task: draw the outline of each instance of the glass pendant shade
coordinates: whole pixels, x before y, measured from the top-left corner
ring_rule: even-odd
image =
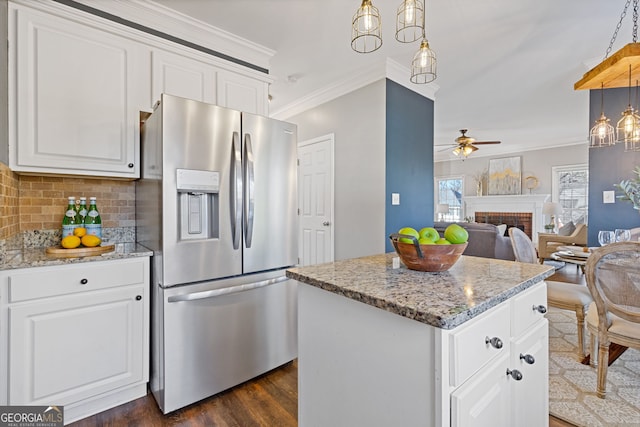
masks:
[[[396,40],[403,43],[410,43],[418,40],[424,38],[424,30],[423,26],[424,18],[424,4],[419,0],[404,0],[399,7],[397,12],[396,27]]]
[[[595,124],[591,129],[590,134],[590,147],[592,148],[610,146],[615,144],[615,137],[614,139],[615,130],[611,124],[609,123],[609,119],[602,113],[600,117]]]
[[[616,142],[624,142],[625,144],[633,140],[634,136],[638,134],[638,128],[640,125],[640,118],[635,112],[632,106],[630,104],[622,114],[622,118],[617,122],[616,131],[617,135]]]
[[[413,59],[411,67],[411,82],[419,84],[425,84],[431,82],[436,79],[436,60],[435,53],[430,48],[427,40],[423,38],[419,49]]]
[[[382,44],[381,25],[381,18],[378,9],[372,5],[371,0],[363,0],[361,5],[353,16],[352,23],[352,35],[351,46],[354,51],[361,53],[367,53],[372,52],[380,48]]]
[[[454,155],[459,156],[461,153],[465,158],[472,153],[477,150],[477,148],[471,145],[466,145],[462,146],[459,146],[454,149],[453,152]]]

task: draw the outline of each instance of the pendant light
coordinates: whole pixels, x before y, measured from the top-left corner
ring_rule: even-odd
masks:
[[[437,78],[436,71],[436,57],[434,52],[430,48],[426,36],[425,15],[423,12],[423,23],[422,21],[423,38],[418,51],[414,56],[411,66],[411,82],[418,84],[425,84],[433,81]]]
[[[352,35],[351,46],[354,51],[361,53],[367,53],[372,52],[380,48],[382,44],[381,25],[381,18],[378,9],[372,5],[371,0],[363,0],[361,5],[353,16],[352,23]]]
[[[411,66],[411,74],[410,81],[419,84],[429,83],[436,79],[436,59],[435,54],[430,48],[425,35],[425,0],[403,0],[397,11],[396,24],[396,38],[399,42],[408,43],[422,39],[418,52],[414,55]],[[378,50],[382,45],[381,18],[378,9],[372,5],[371,0],[362,0],[361,6],[357,10],[352,19],[352,31],[351,46],[354,51],[361,53],[369,53]]]
[[[631,138],[627,141],[625,141],[625,152],[631,152],[640,151],[640,121],[639,121]],[[638,80],[636,80],[636,113],[638,110]]]
[[[617,135],[616,142],[623,142],[626,144],[630,142],[638,132],[638,126],[640,126],[640,118],[636,113],[631,104],[631,65],[629,65],[629,102],[628,106],[624,111],[621,118],[617,123],[616,129]]]
[[[600,118],[596,120],[595,125],[591,128],[590,135],[590,148],[602,147],[614,145],[615,143],[614,135],[615,131],[613,127],[609,122],[609,120],[604,114],[604,83],[602,83],[601,92],[601,114]]]
[[[402,43],[411,43],[423,38],[424,6],[420,0],[404,0],[398,8],[396,20],[396,30],[395,39]]]

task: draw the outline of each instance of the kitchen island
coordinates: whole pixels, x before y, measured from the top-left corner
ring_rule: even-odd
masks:
[[[543,280],[554,272],[547,266],[464,256],[447,272],[427,273],[407,269],[392,253],[287,270],[287,276],[299,281],[298,331],[299,335],[298,390],[299,426],[377,426],[400,425],[441,426],[476,426],[546,425],[548,421],[548,326],[543,314],[546,310],[546,287]]]

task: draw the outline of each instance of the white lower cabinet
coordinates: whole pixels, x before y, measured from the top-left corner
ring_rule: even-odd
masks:
[[[451,372],[455,374],[457,365],[465,366],[465,372],[474,372],[473,375],[461,378],[451,375],[451,426],[457,427],[468,426],[478,427],[487,426],[516,426],[521,425],[548,426],[548,321],[542,316],[546,310],[546,284],[540,283],[465,325],[458,331],[454,330],[450,340],[452,344]],[[477,343],[477,348],[472,348],[472,343]]]
[[[544,316],[546,301],[546,284],[541,282],[452,329],[442,330],[303,283],[299,285],[298,414],[300,426],[376,426],[499,427],[528,426],[543,427],[548,425],[548,324]]]
[[[11,405],[63,405],[65,409],[65,422],[71,422],[145,395],[149,374],[149,258],[136,258],[7,271],[0,273],[2,319],[0,323],[8,324],[2,335],[6,372],[2,372],[8,383],[8,394],[5,403]]]

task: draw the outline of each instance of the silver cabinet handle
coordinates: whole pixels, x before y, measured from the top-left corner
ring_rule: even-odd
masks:
[[[533,311],[536,311],[540,313],[541,314],[545,314],[547,311],[546,307],[543,305],[533,305]]]
[[[330,224],[330,222],[329,221],[325,221],[321,224],[324,226],[329,226]]]
[[[491,346],[497,349],[501,349],[503,347],[503,343],[501,339],[497,337],[489,338],[487,335],[485,338],[485,344],[491,344]]]
[[[521,359],[519,360],[523,360],[528,364],[534,364],[535,362],[535,357],[530,354],[524,354],[524,356],[521,352],[519,358]]]
[[[507,368],[506,374],[507,376],[511,376],[514,380],[518,381],[522,380],[523,376],[521,372],[517,370],[511,370]]]

